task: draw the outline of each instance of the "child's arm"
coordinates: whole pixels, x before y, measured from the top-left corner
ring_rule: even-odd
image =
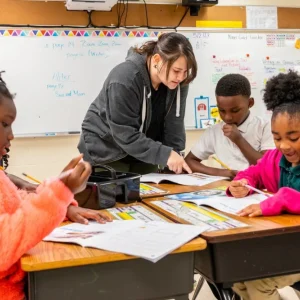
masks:
[[[1,189],[0,200],[5,211],[0,216],[0,226],[1,230],[0,245],[0,252],[1,258],[0,271],[4,271],[10,268],[25,253],[39,242],[57,226],[58,226],[65,216],[67,207],[73,199],[73,194],[61,181],[57,180],[45,183],[39,186],[36,194],[31,193],[26,195],[26,199],[22,200],[13,185],[7,179],[3,180],[3,176],[1,176]],[[9,200],[19,203],[17,207],[10,207]]]
[[[29,192],[35,192],[37,188],[38,185],[37,184],[33,184],[18,177],[14,175],[10,174],[7,173],[8,178],[20,189],[25,190]]]
[[[270,197],[260,203],[260,207],[263,215],[268,216],[274,215],[278,215],[283,212],[287,212],[295,214],[300,214],[300,192],[297,191],[291,188],[285,187],[281,188],[280,188],[278,192],[272,197]]]
[[[244,156],[248,161],[250,165],[255,165],[260,158],[262,158],[262,157],[265,152],[265,151],[260,152],[255,150],[247,141],[242,135],[238,129],[236,125],[232,125],[226,124],[223,127],[223,131],[225,136],[229,138],[232,142],[236,144]]]
[[[289,212],[293,214],[300,214],[300,193],[294,189],[283,187],[273,196],[266,199],[259,204],[253,204],[248,206],[239,212],[238,213],[239,216],[244,216],[255,217],[263,215],[266,216],[272,216],[281,214],[283,212]]]
[[[191,152],[185,157],[186,163],[187,163],[193,172],[197,172],[215,176],[222,176],[232,178],[237,174],[237,171],[233,170],[222,169],[211,167],[206,166],[200,162],[202,161]]]
[[[237,198],[245,197],[249,194],[253,193],[253,191],[248,189],[249,188],[244,187],[245,184],[248,184],[252,186],[257,188],[262,189],[264,188],[264,184],[263,179],[261,176],[262,171],[266,166],[267,161],[268,163],[268,159],[272,159],[272,156],[271,158],[268,152],[256,165],[250,167],[243,171],[240,171],[231,183],[226,192],[228,196],[233,196]]]
[[[197,142],[193,146],[188,154],[185,159],[187,163],[193,172],[197,172],[215,176],[221,176],[233,178],[236,175],[237,171],[230,171],[226,169],[215,168],[213,167],[208,167],[201,163],[202,160],[208,159],[210,155],[215,154],[215,146],[214,144],[216,139],[215,134],[215,130],[221,130],[213,125],[212,127],[206,129]]]

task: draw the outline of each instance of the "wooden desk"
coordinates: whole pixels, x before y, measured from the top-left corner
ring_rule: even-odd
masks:
[[[300,273],[300,261],[299,257],[300,239],[300,216],[290,215],[285,214],[280,216],[251,218],[245,217],[239,217],[223,213],[242,222],[249,224],[249,227],[220,231],[206,232],[201,235],[207,242],[207,248],[203,251],[197,252],[195,258],[195,267],[209,282],[213,283],[217,290],[224,292],[236,282],[287,274]],[[142,200],[145,204],[176,222],[185,223],[183,220],[163,210],[152,203],[155,200],[163,200],[163,198]],[[220,299],[228,299],[225,297],[220,297]]]
[[[159,299],[174,298],[178,300],[188,300],[188,294],[193,290],[194,252],[207,248],[205,240],[197,238],[181,247],[155,264],[148,261],[124,254],[66,244],[47,242],[41,242],[27,253],[21,260],[22,269],[28,272],[29,292],[29,300],[35,300],[39,299],[46,300],[60,299],[65,300],[79,300],[86,299],[91,300],[102,299],[106,300]]]

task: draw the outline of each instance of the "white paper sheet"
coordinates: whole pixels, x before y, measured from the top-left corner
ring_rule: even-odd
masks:
[[[144,224],[145,225],[137,227],[112,235],[108,235],[103,239],[99,240],[95,237],[87,242],[94,247],[116,252],[119,252],[144,258],[153,262],[156,262],[182,245],[191,240],[206,230],[209,226],[198,226],[169,223],[164,223],[156,221],[152,221]]]
[[[247,29],[278,29],[278,25],[277,8],[276,6],[247,6],[246,9]]]
[[[82,246],[123,253],[140,257],[153,262],[156,262],[171,252],[197,236],[206,230],[210,226],[198,226],[178,224],[155,221],[146,222],[138,220],[130,221],[114,221],[110,223],[100,224],[91,222],[87,225],[77,224],[75,223],[57,228],[49,235],[43,241],[51,241],[67,243],[75,243]]]
[[[249,205],[253,204],[257,204],[266,199],[267,199],[267,197],[261,194],[253,194],[243,198],[237,198],[225,196],[212,196],[208,198],[204,199],[198,199],[200,200],[195,199],[187,200],[177,199],[180,201],[185,201],[194,203],[198,205],[198,206],[202,205],[206,205],[227,213],[236,214],[241,210]]]

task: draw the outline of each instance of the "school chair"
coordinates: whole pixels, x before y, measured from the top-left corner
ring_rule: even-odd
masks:
[[[235,294],[231,288],[227,289],[222,289],[218,288],[216,284],[211,282],[207,280],[207,282],[211,290],[215,297],[219,300],[233,300],[231,299],[237,300],[241,300],[239,296]],[[197,269],[193,270],[200,275],[200,278],[198,282],[192,298],[192,300],[196,300],[203,285],[205,281],[205,279]]]
[[[295,284],[291,286],[293,289],[297,291],[297,295],[299,298],[300,288],[300,282],[296,282]]]
[[[296,282],[295,284],[291,286],[293,288],[299,291],[300,291],[300,282]]]

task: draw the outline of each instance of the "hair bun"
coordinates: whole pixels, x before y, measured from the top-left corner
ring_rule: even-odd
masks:
[[[263,100],[266,105],[267,109],[273,111],[277,107],[283,104],[293,103],[297,104],[298,102],[300,105],[300,75],[295,71],[289,70],[288,74],[281,73],[275,76],[268,80],[264,92]]]

